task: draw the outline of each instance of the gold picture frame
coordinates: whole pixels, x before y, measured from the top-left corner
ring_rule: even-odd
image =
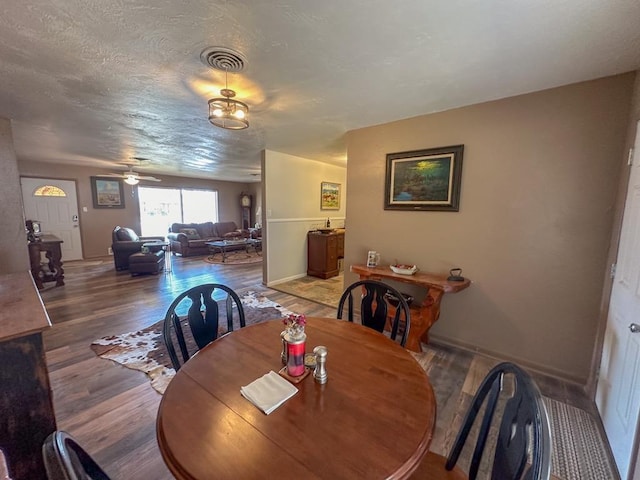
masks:
[[[388,154],[387,155],[384,210],[439,211],[459,211],[462,166],[464,145],[451,146]]]
[[[341,184],[337,183],[327,182],[321,182],[321,202],[320,206],[321,210],[340,210],[341,192]]]

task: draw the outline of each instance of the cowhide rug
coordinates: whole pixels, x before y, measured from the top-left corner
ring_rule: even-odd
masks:
[[[162,336],[163,319],[140,331],[125,333],[120,335],[103,337],[93,342],[90,347],[100,357],[114,361],[129,368],[142,371],[149,376],[153,388],[162,395],[175,372],[171,365],[171,361],[165,347]],[[283,317],[294,312],[292,312],[258,293],[250,291],[240,297],[245,314],[246,326],[275,318]]]

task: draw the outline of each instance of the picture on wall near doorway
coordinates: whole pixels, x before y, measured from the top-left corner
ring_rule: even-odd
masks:
[[[463,154],[464,145],[451,146],[387,154],[384,209],[389,210],[446,211],[458,211],[459,207]]]
[[[93,202],[94,208],[124,208],[123,181],[118,179],[105,179],[97,177],[91,177],[91,183]]]
[[[321,210],[340,210],[340,196],[341,184],[335,183],[325,182],[321,182]]]

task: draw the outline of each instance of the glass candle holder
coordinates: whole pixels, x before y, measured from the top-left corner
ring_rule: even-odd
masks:
[[[280,336],[281,338],[282,347],[281,354],[281,361],[283,365],[287,365],[287,342],[285,338],[285,337],[287,333],[286,331],[282,331]]]
[[[304,333],[294,338],[287,334],[284,338],[287,344],[287,374],[293,377],[297,377],[303,374],[305,370],[304,360],[306,341],[306,336]]]

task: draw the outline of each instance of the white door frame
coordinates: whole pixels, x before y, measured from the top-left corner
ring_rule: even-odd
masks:
[[[38,220],[43,221],[42,228],[44,233],[52,233],[63,240],[62,247],[62,261],[83,259],[82,237],[80,228],[79,207],[77,191],[77,182],[73,179],[62,179],[46,178],[35,176],[20,176],[20,180],[25,219]],[[57,197],[33,197],[34,189],[44,185],[50,185],[63,189],[67,194],[67,198]]]
[[[603,294],[601,302],[600,321],[595,342],[591,365],[591,372],[585,389],[592,399],[597,401],[598,395],[598,383],[605,346],[605,334],[608,326],[610,314],[610,303],[612,299],[612,293],[614,282],[615,265],[620,254],[622,230],[632,172],[632,167],[624,168],[619,183],[618,199],[615,212],[616,216],[607,261],[612,266],[611,275],[607,275],[603,288]],[[631,480],[640,480],[640,418],[639,416],[635,426],[635,439],[631,449],[629,461],[626,479]],[[633,163],[636,169],[640,161],[640,120],[636,124],[635,148],[635,157]],[[629,165],[634,153],[632,147],[629,151]]]

